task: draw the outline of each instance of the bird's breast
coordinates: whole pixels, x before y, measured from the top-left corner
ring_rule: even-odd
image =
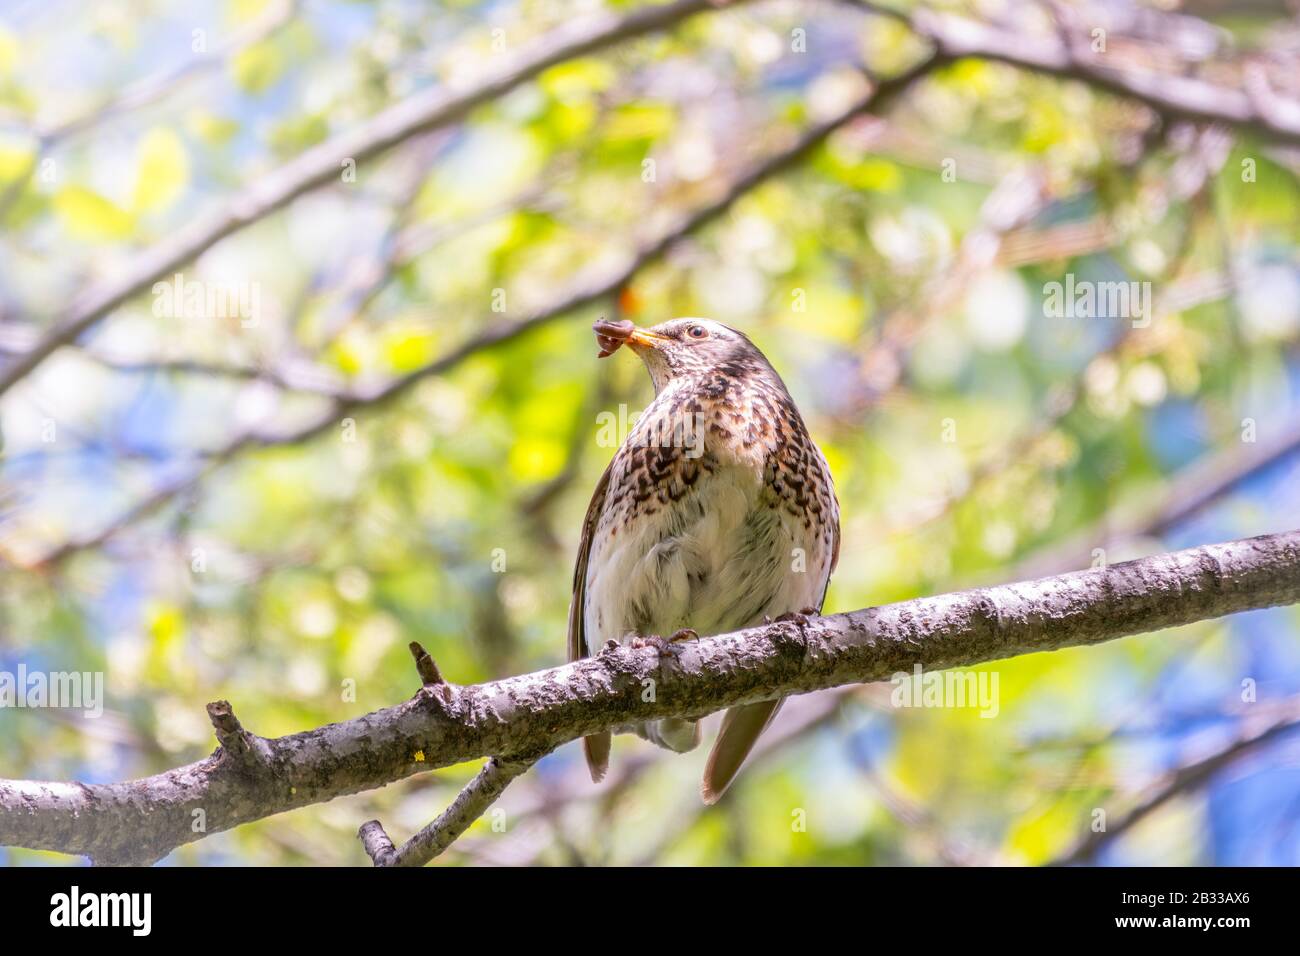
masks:
[[[646,412],[615,457],[607,498],[593,540],[587,571],[586,624],[590,647],[632,633],[668,634],[687,626],[703,634],[725,632],[771,616],[819,603],[829,571],[829,539],[795,503],[794,496],[814,483],[804,472],[814,460],[798,453],[782,466],[775,409],[756,420],[753,410],[695,395]],[[796,568],[803,554],[805,567]]]

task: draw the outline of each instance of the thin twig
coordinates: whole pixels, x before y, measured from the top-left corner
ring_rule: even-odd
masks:
[[[444,812],[396,850],[378,820],[372,820],[363,825],[358,834],[367,852],[376,866],[416,867],[425,865],[444,851],[498,799],[513,780],[528,770],[539,758],[505,759],[492,756]]]
[[[1099,522],[1072,535],[1052,547],[1030,555],[1011,571],[1012,576],[1035,577],[1059,573],[1089,564],[1094,548],[1116,550],[1141,539],[1157,537],[1184,523],[1239,487],[1253,476],[1292,456],[1300,455],[1300,421],[1299,417],[1257,443],[1237,443],[1211,455],[1204,456],[1174,475],[1164,493],[1153,497],[1151,504],[1124,512],[1109,512]]]
[[[439,670],[436,663],[424,647],[419,642],[413,641],[407,646],[415,661],[416,667],[422,682],[423,686],[427,687],[440,685],[446,683]]]
[[[1244,719],[1235,739],[1214,752],[1176,768],[1148,787],[1135,801],[1130,810],[1119,819],[1100,830],[1092,830],[1069,851],[1054,861],[1055,865],[1076,865],[1090,862],[1106,846],[1113,842],[1172,799],[1196,790],[1205,785],[1220,771],[1253,753],[1266,744],[1300,725],[1300,701],[1293,701],[1285,716],[1260,725]]]

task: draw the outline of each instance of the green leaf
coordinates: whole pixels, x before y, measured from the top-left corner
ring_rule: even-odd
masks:
[[[168,208],[184,191],[190,179],[189,155],[177,133],[165,128],[157,127],[148,132],[141,142],[137,152],[137,178],[133,200],[133,208],[138,213],[156,212]]]
[[[121,239],[131,235],[135,227],[134,217],[106,198],[83,186],[68,186],[58,191],[53,200],[53,207],[63,226],[73,237],[88,240],[108,240]]]
[[[268,41],[251,46],[236,56],[232,64],[234,77],[239,86],[247,92],[253,94],[259,94],[264,92],[276,83],[283,71],[284,67],[282,58],[273,44]]]
[[[4,24],[0,22],[0,78],[7,78],[11,76],[18,62],[20,50],[20,46],[17,36]]]

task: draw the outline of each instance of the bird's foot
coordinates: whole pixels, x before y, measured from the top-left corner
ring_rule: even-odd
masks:
[[[682,629],[667,638],[658,635],[636,636],[631,639],[630,646],[634,648],[652,647],[656,649],[661,656],[665,655],[675,657],[679,654],[681,649],[677,645],[686,640],[698,639],[698,635],[695,631],[688,629]]]
[[[794,623],[801,627],[805,626],[810,622],[810,618],[820,615],[819,609],[812,607],[807,607],[797,611],[784,613],[774,619],[769,616],[765,615],[765,624],[780,623]]]
[[[778,628],[773,635],[773,640],[779,645],[794,648],[802,647],[807,637],[807,629],[811,622],[811,618],[820,614],[816,608],[806,608],[799,611],[786,613],[779,616],[774,620],[768,620],[767,624],[792,624],[794,628]]]
[[[652,646],[661,656],[670,655],[675,655],[676,651],[668,641],[659,635],[649,635],[634,637],[630,643],[631,648],[638,649]]]

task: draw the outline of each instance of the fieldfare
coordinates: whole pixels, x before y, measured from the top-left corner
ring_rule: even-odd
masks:
[[[569,660],[588,656],[611,639],[621,643],[672,636],[712,635],[758,625],[772,619],[820,612],[839,551],[839,514],[829,469],[778,373],[743,333],[708,319],[680,318],[643,330],[628,322],[598,321],[594,327],[602,358],[626,344],[644,361],[657,397],[640,416],[599,481],[585,517],[576,565],[569,621]],[[706,765],[701,791],[705,803],[717,802],[779,706],[780,699],[729,708]],[[637,734],[676,753],[692,750],[700,740],[697,722],[669,717],[639,725]],[[584,738],[584,749],[592,779],[599,782],[608,768],[610,733]]]

